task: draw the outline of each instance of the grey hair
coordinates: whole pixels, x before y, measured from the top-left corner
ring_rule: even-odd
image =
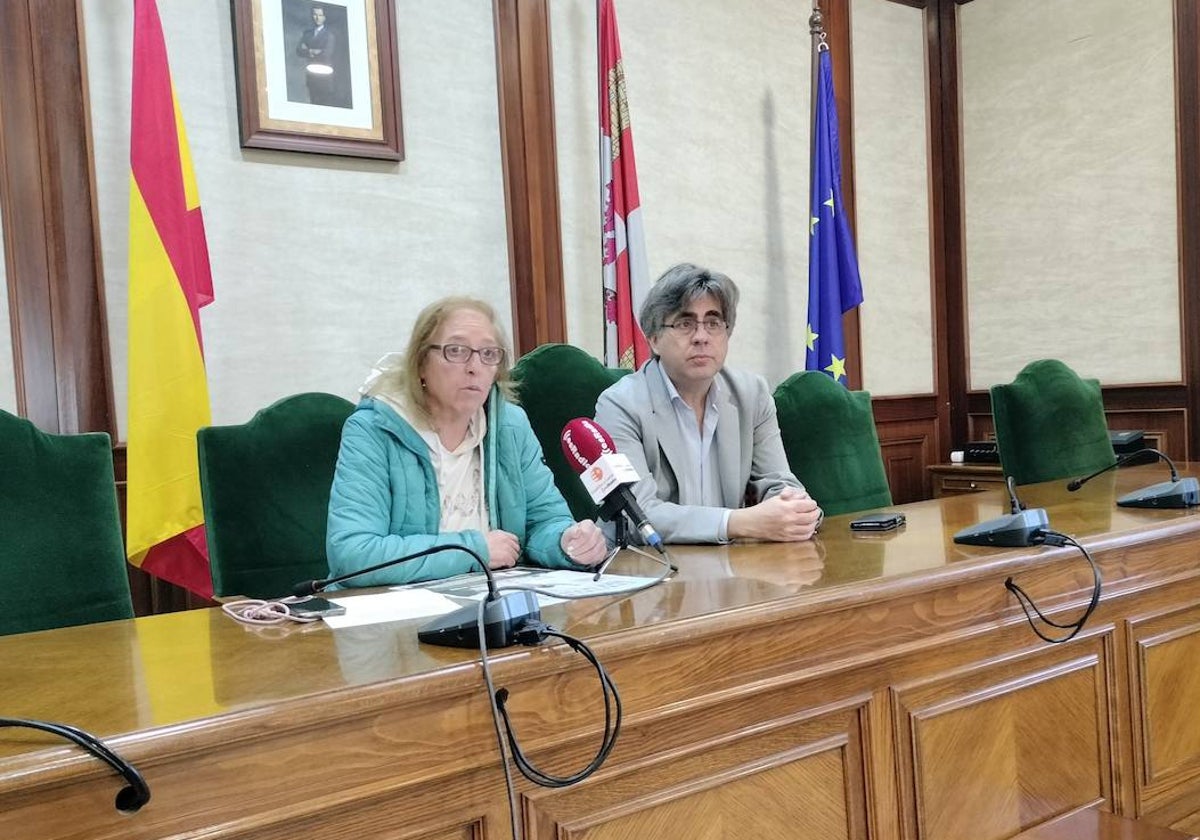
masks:
[[[731,332],[735,323],[739,292],[737,286],[727,275],[688,263],[680,263],[670,268],[659,277],[648,293],[639,313],[639,322],[645,337],[650,338],[662,332],[668,317],[682,310],[695,299],[709,293],[719,302],[723,316]]]

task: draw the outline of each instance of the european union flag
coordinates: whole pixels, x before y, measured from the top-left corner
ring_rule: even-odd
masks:
[[[811,180],[809,280],[806,369],[824,371],[836,380],[846,385],[846,355],[842,324],[842,314],[863,302],[862,285],[855,251],[842,201],[838,124],[829,49],[823,48],[819,50]]]

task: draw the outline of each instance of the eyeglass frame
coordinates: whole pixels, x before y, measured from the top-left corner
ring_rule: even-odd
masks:
[[[497,367],[503,363],[507,355],[506,349],[495,345],[479,348],[474,348],[464,344],[456,343],[449,343],[445,344],[427,344],[427,349],[438,349],[447,363],[464,365],[469,363],[472,355],[478,354],[481,363],[489,367]],[[460,347],[469,351],[466,357],[460,361],[452,360],[447,351],[453,347]],[[494,362],[488,362],[482,354],[486,351],[495,351],[499,353],[499,358]]]
[[[707,335],[716,336],[728,333],[729,325],[726,319],[713,316],[702,318],[695,318],[689,315],[684,315],[676,318],[673,322],[663,324],[663,329],[670,329],[675,335],[686,336],[694,335],[698,329],[702,327]],[[690,327],[685,326],[689,321],[693,322]],[[711,329],[709,325],[717,325]]]

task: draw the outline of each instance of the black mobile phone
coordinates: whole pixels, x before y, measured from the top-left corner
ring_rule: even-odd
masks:
[[[303,618],[320,618],[345,614],[346,608],[321,597],[312,597],[302,601],[288,604],[289,611],[295,616]]]
[[[881,531],[892,530],[905,524],[905,514],[897,512],[879,512],[861,515],[850,522],[850,529],[860,531]]]

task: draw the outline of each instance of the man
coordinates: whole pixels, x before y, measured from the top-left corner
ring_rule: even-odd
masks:
[[[654,355],[639,371],[623,378],[599,396],[595,421],[611,434],[619,452],[626,455],[643,478],[633,489],[647,517],[665,541],[681,543],[720,543],[738,539],[797,541],[811,539],[822,517],[821,510],[790,471],[781,442],[773,398],[761,376],[724,368],[730,333],[736,320],[738,289],[728,276],[689,264],[674,265],[655,282],[641,309],[639,320]]]
[[[326,16],[325,9],[318,5],[311,8],[312,27],[305,30],[295,53],[306,61],[306,80],[311,104],[322,105],[334,105],[333,64],[333,57],[335,46],[334,34],[326,25]]]

